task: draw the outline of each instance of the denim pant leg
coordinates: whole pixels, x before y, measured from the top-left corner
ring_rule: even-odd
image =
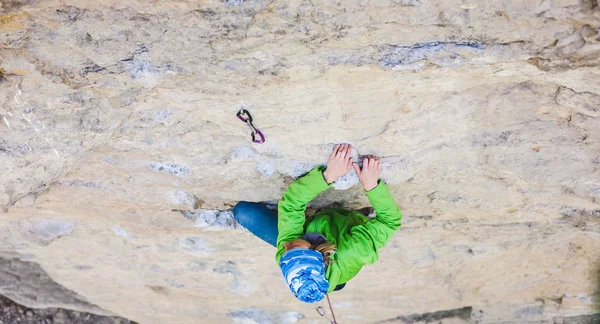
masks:
[[[271,245],[275,247],[278,234],[278,227],[277,212],[269,209],[262,204],[247,202],[240,202],[233,208],[233,216],[238,223],[255,235]]]

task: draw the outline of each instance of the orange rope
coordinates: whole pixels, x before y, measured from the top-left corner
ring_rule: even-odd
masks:
[[[328,293],[327,295],[326,295],[329,306],[333,319],[333,324],[337,324],[336,318],[334,313],[332,307],[329,297]]]

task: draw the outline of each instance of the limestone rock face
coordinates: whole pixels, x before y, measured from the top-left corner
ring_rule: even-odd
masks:
[[[0,9],[0,249],[39,265],[51,280],[79,297],[32,298],[10,285],[12,296],[28,307],[63,307],[121,316],[140,323],[311,323],[322,319],[312,305],[299,303],[289,292],[274,261],[274,249],[234,224],[228,211],[238,200],[276,202],[292,180],[324,162],[335,142],[352,142],[358,155],[375,154],[382,158],[383,175],[404,213],[403,226],[382,252],[378,263],[369,266],[331,298],[339,323],[400,322],[428,318],[476,322],[540,322],[588,316],[594,312],[600,243],[600,8],[595,0],[536,1],[414,0],[307,0],[147,1],[3,0]],[[351,174],[336,187],[316,198],[311,208],[334,206],[359,209],[370,205]],[[242,107],[250,111],[267,142],[252,145],[249,128],[235,116]]]

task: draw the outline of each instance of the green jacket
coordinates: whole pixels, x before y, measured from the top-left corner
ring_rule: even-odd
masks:
[[[334,243],[337,247],[337,252],[326,271],[326,276],[330,284],[329,293],[338,285],[347,282],[355,276],[365,264],[371,264],[378,260],[378,250],[386,245],[389,239],[401,225],[402,215],[389,190],[384,182],[380,181],[377,187],[366,193],[375,211],[377,216],[369,220],[363,214],[343,209],[326,209],[307,219],[305,215],[306,206],[311,200],[330,187],[323,178],[324,167],[318,167],[289,186],[278,206],[278,231],[276,259],[278,264],[285,251],[284,243],[302,237],[305,233],[314,232],[324,235],[329,242]]]

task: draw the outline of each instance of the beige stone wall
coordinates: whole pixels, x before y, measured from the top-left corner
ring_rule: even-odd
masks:
[[[107,313],[144,323],[314,322],[320,319],[313,306],[296,302],[282,282],[271,248],[245,231],[203,224],[206,209],[227,210],[239,200],[276,202],[292,179],[324,162],[333,143],[351,142],[360,154],[377,154],[382,158],[383,174],[405,215],[404,224],[375,265],[366,267],[344,290],[331,295],[340,323],[368,323],[417,314],[470,307],[470,321],[523,323],[594,313],[594,276],[600,257],[600,10],[596,1],[476,1],[382,0],[360,1],[297,0],[161,1],[60,1],[0,0],[0,248],[40,265],[54,281]],[[357,185],[347,190],[328,190],[313,203],[317,209],[335,203],[350,208],[368,207],[368,201]],[[249,129],[234,116],[241,107],[249,108],[268,141],[260,146],[250,143]],[[30,307],[74,307],[67,300],[50,305],[23,297]]]

